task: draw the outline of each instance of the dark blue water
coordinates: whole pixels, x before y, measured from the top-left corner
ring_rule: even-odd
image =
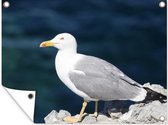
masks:
[[[6,9],[3,8],[3,32],[2,63],[3,72],[2,76],[3,80],[3,85],[12,88],[20,89],[37,90],[37,96],[35,114],[35,122],[44,122],[43,119],[51,110],[56,109],[54,110],[64,109],[69,111],[73,114],[79,113],[82,102],[82,99],[70,91],[58,78],[55,71],[54,61],[57,50],[54,48],[47,48],[43,49],[39,48],[39,45],[42,41],[52,39],[57,33],[68,32],[74,35],[78,42],[78,52],[99,57],[112,63],[133,79],[142,84],[147,82],[160,84],[166,87],[166,8],[159,8],[159,0],[79,0],[55,0],[51,1],[41,0],[10,0],[11,4],[10,8]],[[87,108],[86,112],[93,112],[93,106],[92,102]],[[101,102],[100,110],[103,110],[103,102]]]

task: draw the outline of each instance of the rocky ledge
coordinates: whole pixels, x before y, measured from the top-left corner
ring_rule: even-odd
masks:
[[[134,103],[130,101],[113,101],[105,102],[105,104],[104,111],[103,111],[100,113],[99,114],[97,118],[96,118],[93,116],[85,113],[82,121],[81,122],[82,124],[87,123],[132,123],[132,124],[137,123],[167,123],[167,101],[164,103],[160,103],[162,102],[156,100],[151,102],[145,103]],[[44,118],[45,123],[50,124],[66,123],[62,120],[67,116],[71,116],[71,115],[68,111],[62,110],[61,110],[58,112],[54,110]],[[148,83],[147,83],[143,85],[145,86],[143,87],[148,87],[153,90],[163,94],[163,95],[167,95],[167,90],[165,89],[161,86],[157,84],[153,84],[151,85]],[[74,116],[76,117],[80,116],[78,115]]]

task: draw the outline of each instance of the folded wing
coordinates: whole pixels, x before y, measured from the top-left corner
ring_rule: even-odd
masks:
[[[139,94],[143,88],[141,87],[142,86],[127,76],[115,66],[101,59],[95,57],[89,56],[83,56],[83,58],[75,65],[75,69],[69,72],[69,75],[70,79],[78,89],[82,91],[94,99],[105,100],[128,100],[134,98],[139,95]]]

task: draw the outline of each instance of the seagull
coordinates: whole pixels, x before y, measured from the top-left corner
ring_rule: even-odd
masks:
[[[74,36],[68,33],[62,33],[57,35],[52,39],[48,41],[42,42],[39,47],[54,47],[58,49],[55,60],[55,66],[57,74],[61,81],[72,91],[76,94],[84,99],[84,101],[80,112],[79,117],[71,116],[65,117],[64,120],[65,122],[72,123],[80,122],[81,121],[86,107],[88,102],[93,101],[95,101],[95,112],[92,114],[97,117],[98,113],[98,101],[101,100],[105,101],[116,100],[131,100],[137,102],[142,101],[146,98],[147,94],[147,90],[141,85],[127,76],[120,70],[112,64],[102,59],[92,56],[81,54],[77,52],[77,44],[76,40]]]

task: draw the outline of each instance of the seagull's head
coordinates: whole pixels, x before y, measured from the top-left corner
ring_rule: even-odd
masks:
[[[40,44],[40,47],[55,47],[59,49],[60,50],[70,50],[68,49],[76,50],[77,46],[76,40],[74,36],[68,33],[62,33],[57,35],[54,37],[54,38],[48,41],[45,41]]]

